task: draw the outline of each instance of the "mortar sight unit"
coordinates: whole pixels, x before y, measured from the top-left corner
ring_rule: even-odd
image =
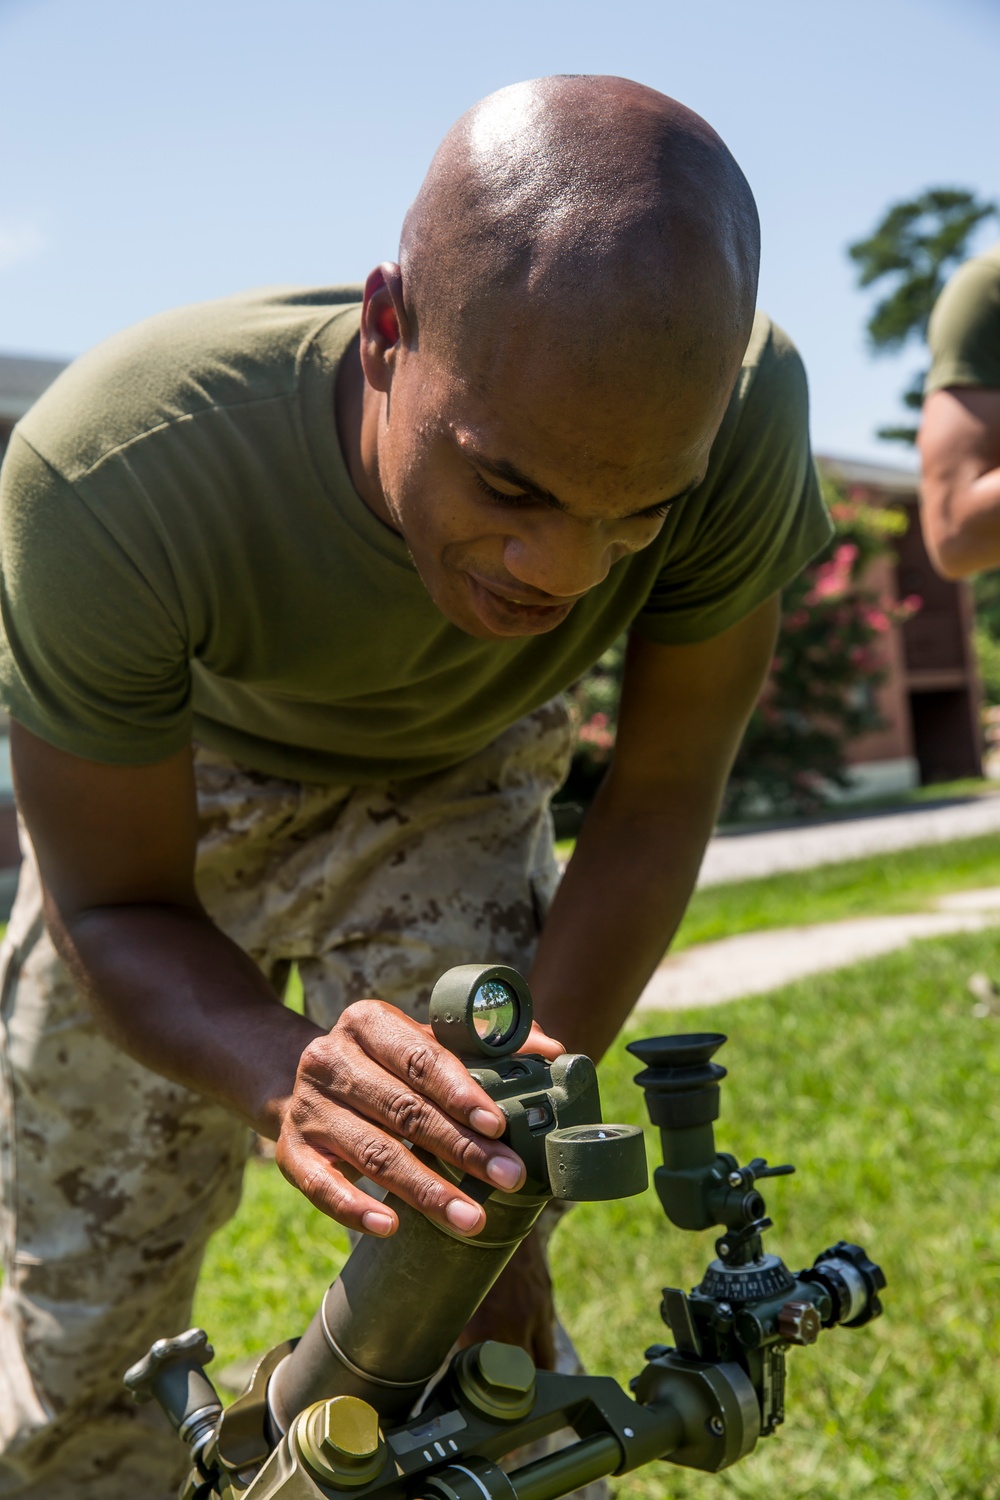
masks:
[[[379,1500],[554,1500],[606,1475],[620,1475],[655,1459],[715,1472],[747,1456],[784,1418],[784,1361],[789,1347],[814,1343],[824,1328],[861,1326],[880,1313],[884,1275],[859,1246],[838,1242],[796,1274],[763,1248],[761,1235],[771,1225],[758,1183],[794,1170],[755,1158],[744,1166],[714,1146],[724,1068],[711,1060],[726,1038],[716,1033],[636,1041],[629,1049],[645,1066],[637,1079],[661,1138],[663,1161],[653,1179],[667,1218],[680,1230],[722,1229],[703,1280],[690,1292],[667,1287],[660,1310],[674,1341],[650,1347],[628,1393],[609,1377],[539,1371],[522,1348],[489,1341],[454,1353],[456,1339],[550,1199],[589,1201],[636,1196],[648,1185],[641,1129],[603,1122],[595,1066],[580,1054],[549,1061],[519,1051],[531,1029],[531,997],[523,977],[505,966],[467,965],[446,972],[431,995],[431,1021],[436,1039],[460,1057],[507,1117],[505,1140],[525,1162],[526,1180],[515,1194],[498,1191],[427,1155],[426,1162],[484,1204],[487,1225],[472,1240],[453,1235],[395,1198],[399,1229],[390,1239],[361,1238],[303,1336],[279,1345],[260,1360],[247,1388],[225,1412],[205,1369],[214,1353],[202,1329],[159,1340],[124,1378],[137,1400],[157,1399],[193,1457],[181,1500],[331,1500],[348,1492]],[[520,1467],[501,1466],[515,1450],[569,1428],[575,1436],[565,1447]]]

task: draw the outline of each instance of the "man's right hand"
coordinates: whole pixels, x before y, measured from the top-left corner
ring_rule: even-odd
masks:
[[[399,1221],[391,1208],[354,1186],[360,1174],[453,1231],[473,1236],[485,1225],[483,1207],[424,1165],[406,1144],[420,1147],[503,1191],[517,1190],[524,1178],[524,1167],[513,1151],[497,1142],[507,1123],[501,1111],[457,1058],[435,1040],[430,1030],[381,1000],[369,999],[351,1005],[331,1031],[308,1044],[300,1057],[293,1093],[284,1114],[276,1155],[279,1168],[317,1208],[349,1228],[384,1236],[394,1233]],[[562,1049],[551,1043],[553,1057]]]
[[[486,1221],[480,1204],[425,1166],[403,1143],[421,1147],[495,1187],[515,1189],[523,1178],[523,1164],[498,1140],[505,1118],[458,1059],[437,1043],[430,1031],[388,1004],[372,999],[353,1004],[329,1033],[282,1005],[254,963],[214,925],[199,903],[194,883],[198,815],[190,750],[150,766],[118,766],[84,760],[60,750],[13,722],[11,740],[18,801],[32,837],[44,885],[47,922],[61,954],[89,996],[94,1016],[122,1049],[151,1069],[219,1101],[278,1142],[277,1158],[283,1172],[316,1207],[350,1228],[386,1236],[398,1226],[392,1210],[354,1185],[361,1174],[453,1231],[474,1236]],[[535,1027],[524,1049],[553,1058],[564,1050]]]

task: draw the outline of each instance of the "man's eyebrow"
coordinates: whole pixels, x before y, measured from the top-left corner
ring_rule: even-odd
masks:
[[[463,446],[461,451],[470,462],[488,474],[494,475],[521,489],[528,495],[564,512],[567,508],[556,495],[533,481],[508,460],[489,458],[474,452]],[[665,508],[688,496],[703,482],[703,478],[698,478],[673,495],[622,518],[627,519],[652,518]]]

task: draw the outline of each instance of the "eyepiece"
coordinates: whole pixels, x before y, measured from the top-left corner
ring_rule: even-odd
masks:
[[[634,1080],[644,1091],[651,1122],[662,1129],[687,1129],[711,1124],[719,1115],[719,1083],[726,1075],[726,1069],[710,1060],[727,1039],[723,1033],[690,1033],[643,1039],[629,1044],[627,1050],[646,1065]]]
[[[628,1045],[627,1050],[649,1068],[676,1070],[685,1070],[706,1065],[727,1039],[726,1034],[714,1033],[686,1033],[640,1039]]]
[[[472,965],[458,966],[447,971],[434,986],[430,1003],[430,1019],[435,1039],[464,1060],[502,1057],[518,1050],[527,1038],[532,1024],[532,1000],[526,981],[515,969],[502,965]]]

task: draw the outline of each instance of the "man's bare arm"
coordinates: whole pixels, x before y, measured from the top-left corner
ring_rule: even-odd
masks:
[[[598,1058],[614,1039],[681,920],[713,825],[729,768],[772,657],[780,604],[776,596],[731,630],[701,646],[664,647],[635,636],[629,646],[614,763],[588,816],[545,926],[530,981],[539,1019],[573,1050]],[[544,1367],[552,1364],[552,1311],[545,1261],[534,1235],[521,1247],[465,1332],[467,1341],[495,1338],[521,1342]]]
[[[981,388],[948,388],[932,392],[925,401],[919,440],[922,468],[922,524],[925,543],[935,568],[946,578],[957,579],[1000,565],[1000,390]]]
[[[630,640],[613,764],[592,807],[546,924],[530,980],[542,1026],[557,1033],[570,1050],[599,1057],[613,1040],[665,950],[684,913],[716,815],[728,773],[772,656],[779,615],[779,600],[775,596],[732,629],[702,645],[662,647],[638,636]]]
[[[212,923],[198,901],[194,880],[197,816],[191,753],[187,750],[151,767],[117,767],[86,761],[49,745],[19,724],[11,724],[11,744],[17,797],[35,846],[45,890],[46,919],[60,952],[88,993],[96,1019],[122,1048],[148,1067],[220,1102],[278,1141],[278,1165],[317,1207],[348,1226],[384,1234],[396,1228],[395,1214],[353,1185],[359,1171],[389,1188],[431,1217],[463,1232],[477,1232],[485,1220],[480,1206],[423,1166],[399,1141],[421,1144],[481,1178],[512,1188],[524,1174],[516,1155],[491,1140],[505,1128],[503,1115],[457,1060],[435,1042],[429,1031],[376,999],[357,1003],[329,1033],[283,1007],[252,961]]]

